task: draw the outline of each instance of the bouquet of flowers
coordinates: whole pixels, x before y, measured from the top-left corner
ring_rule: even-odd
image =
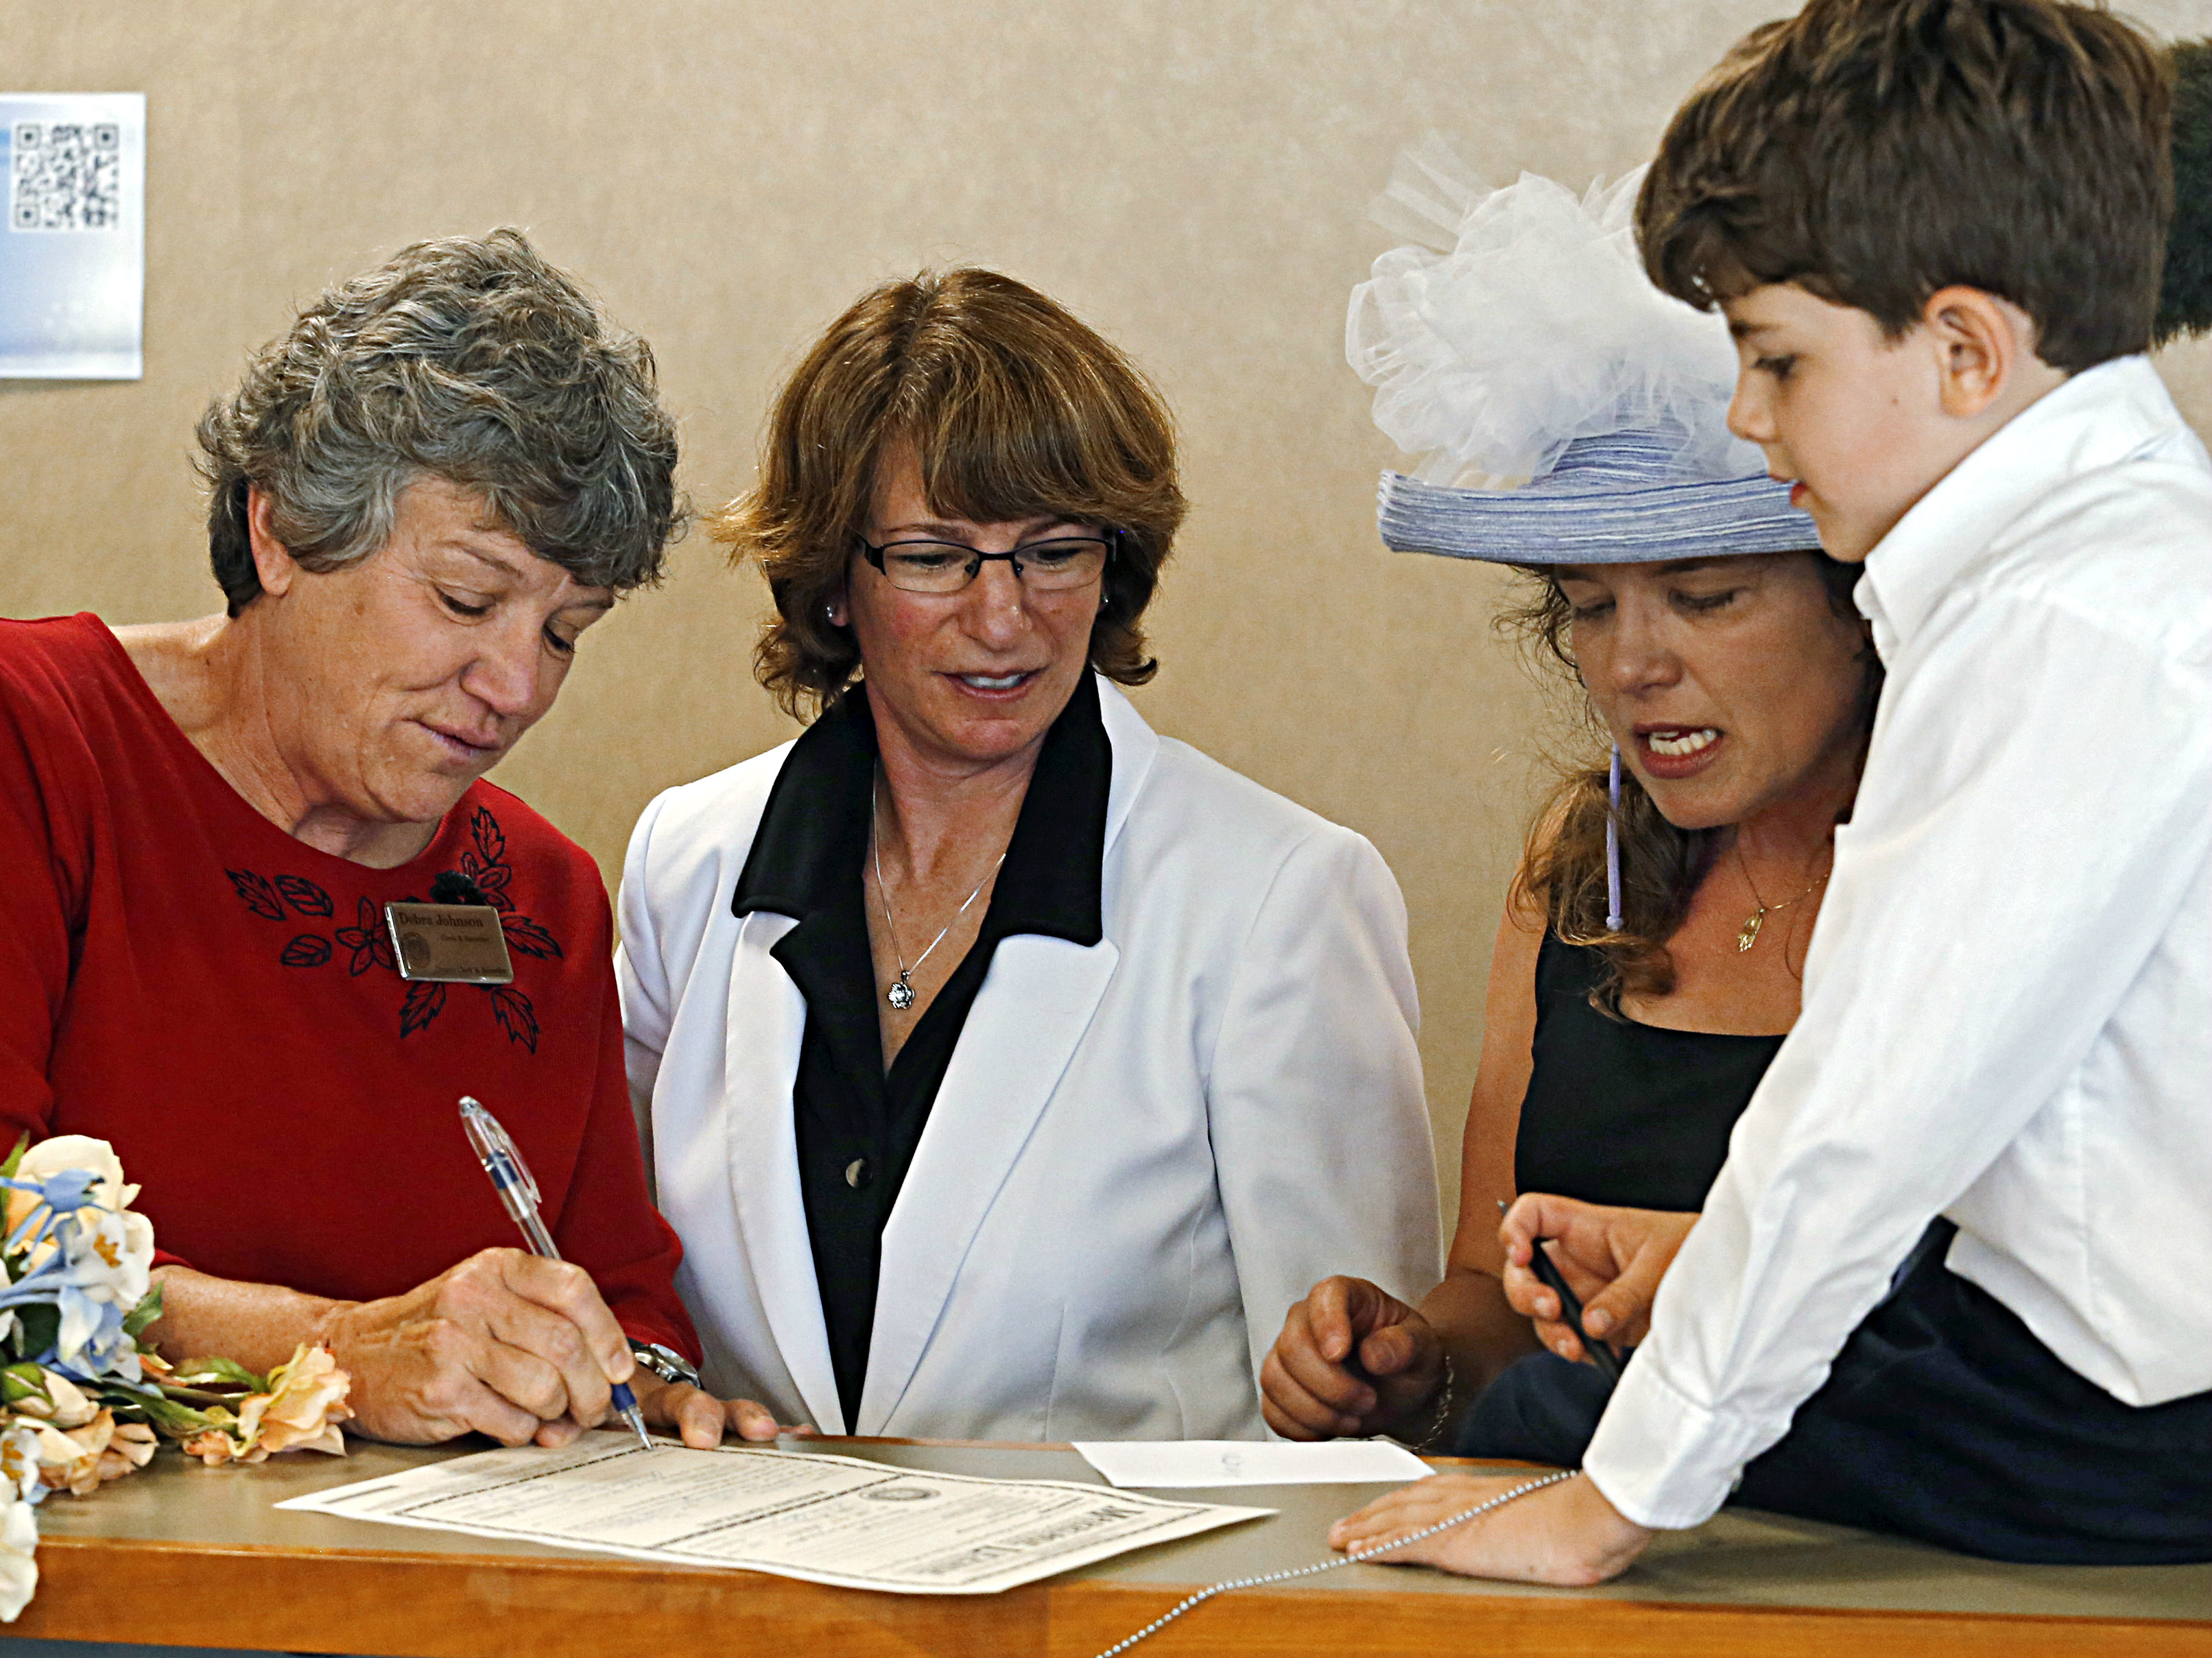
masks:
[[[125,1183],[121,1164],[106,1141],[63,1135],[31,1145],[27,1136],[1,1165],[0,1281],[0,1622],[12,1622],[36,1589],[36,1505],[52,1491],[85,1496],[149,1463],[163,1437],[210,1466],[227,1461],[254,1463],[286,1448],[341,1454],[349,1380],[325,1347],[304,1345],[265,1378],[222,1357],[168,1364],[140,1337],[161,1313],[161,1289],[149,1284],[155,1239],[150,1221],[130,1210],[140,1187]]]

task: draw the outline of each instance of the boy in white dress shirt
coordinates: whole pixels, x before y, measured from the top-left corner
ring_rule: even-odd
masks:
[[[1476,1575],[1581,1584],[1618,1574],[1660,1529],[1698,1525],[1729,1498],[1904,1533],[1997,1558],[2112,1564],[2212,1559],[2212,467],[2148,362],[2171,204],[2166,68],[2151,46],[2107,12],[2049,0],[1820,0],[1747,38],[1676,114],[1638,205],[1645,264],[1663,288],[1728,315],[1742,360],[1732,421],[1815,519],[1829,554],[1868,566],[1856,594],[1889,675],[1861,787],[1806,969],[1802,1014],[1741,1120],[1702,1217],[1664,1217],[1524,1197],[1504,1229],[1515,1261],[1542,1236],[1590,1305],[1592,1334],[1642,1342],[1606,1410],[1581,1472],[1395,1554]],[[1519,1483],[1450,1475],[1421,1482],[1338,1524],[1338,1546],[1364,1548],[1444,1519]],[[1523,1270],[1508,1285],[1522,1311],[1556,1319],[1557,1301]]]

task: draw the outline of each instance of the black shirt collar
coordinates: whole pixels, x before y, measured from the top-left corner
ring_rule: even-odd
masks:
[[[1112,758],[1094,677],[1086,671],[1043,740],[984,925],[994,936],[1040,933],[1090,947],[1103,938],[1101,888]],[[867,853],[878,747],[865,683],[855,686],[799,738],[776,779],[732,902],[736,915],[763,908],[802,920],[834,903]]]

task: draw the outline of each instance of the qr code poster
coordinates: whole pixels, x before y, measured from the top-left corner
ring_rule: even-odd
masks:
[[[0,143],[4,143],[8,187],[5,228],[0,230],[0,378],[137,379],[142,374],[145,149],[145,101],[142,94],[0,94]]]

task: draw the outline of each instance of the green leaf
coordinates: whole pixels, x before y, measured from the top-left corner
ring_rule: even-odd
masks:
[[[141,1337],[145,1330],[163,1315],[163,1285],[157,1281],[124,1320],[123,1327],[125,1333],[135,1340]]]
[[[232,1360],[220,1356],[192,1358],[176,1367],[173,1381],[182,1386],[203,1386],[212,1383],[228,1383],[243,1387],[253,1393],[268,1391],[265,1379]]]
[[[13,1150],[3,1163],[0,1163],[0,1178],[13,1178],[22,1157],[31,1142],[31,1138],[27,1130],[19,1139]]]
[[[19,1352],[33,1355],[47,1352],[57,1345],[61,1319],[58,1308],[51,1303],[33,1303],[15,1307],[20,1331],[15,1345]]]
[[[0,1369],[0,1400],[10,1407],[21,1400],[34,1395],[43,1400],[49,1398],[44,1385],[44,1374],[40,1366],[30,1361],[22,1361]]]
[[[126,1418],[161,1398],[158,1389],[151,1384],[134,1384],[118,1377],[103,1377],[94,1382],[79,1385],[87,1396],[96,1402],[111,1407],[120,1418]]]
[[[226,1429],[237,1420],[233,1412],[219,1405],[200,1408],[160,1393],[150,1397],[133,1395],[128,1404],[112,1406],[119,1418],[144,1420],[162,1432],[183,1439],[210,1428]]]

